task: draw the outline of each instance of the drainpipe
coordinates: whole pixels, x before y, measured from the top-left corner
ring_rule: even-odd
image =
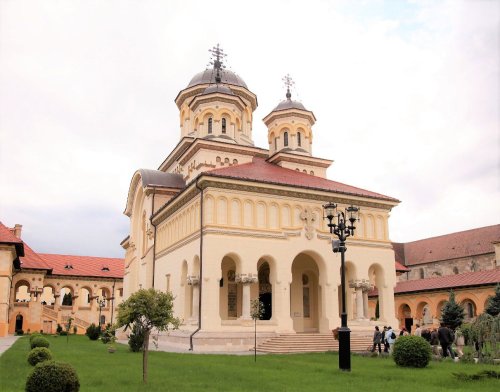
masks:
[[[156,225],[153,224],[154,206],[156,187],[154,187],[153,190],[152,206],[151,210],[152,212],[150,218],[150,222],[151,224],[154,228],[154,232],[153,253],[153,262],[152,281],[152,288],[154,288],[155,278],[155,273],[156,253]]]
[[[194,335],[200,331],[201,327],[202,302],[202,280],[203,252],[203,190],[198,184],[198,179],[195,184],[197,189],[199,189],[200,193],[200,240],[199,257],[200,261],[199,282],[199,296],[198,319],[198,326],[196,330],[190,335],[190,346],[189,351],[193,351],[193,339]]]
[[[116,279],[113,279],[112,293],[111,306],[111,323],[113,326],[113,317],[114,305],[115,291],[115,287]]]

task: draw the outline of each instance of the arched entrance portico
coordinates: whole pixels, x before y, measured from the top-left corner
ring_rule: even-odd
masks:
[[[290,312],[293,322],[293,327],[296,332],[317,332],[319,329],[319,324],[321,304],[320,286],[319,283],[320,269],[314,259],[309,254],[301,253],[295,257],[292,266],[292,281],[290,291]]]

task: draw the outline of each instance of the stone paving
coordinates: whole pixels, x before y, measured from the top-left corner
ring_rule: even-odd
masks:
[[[7,350],[11,347],[20,336],[17,336],[9,335],[5,337],[0,337],[0,356]]]

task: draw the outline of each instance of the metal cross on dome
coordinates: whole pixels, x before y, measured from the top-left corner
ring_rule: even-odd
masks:
[[[223,58],[227,56],[224,52],[222,48],[221,49],[218,43],[216,47],[215,46],[211,49],[209,49],[209,51],[212,55],[212,61],[209,62],[213,66],[216,71],[216,83],[220,83],[221,81],[221,73],[220,75],[221,70],[225,68],[225,66],[223,63]]]
[[[291,98],[291,94],[290,89],[295,83],[289,74],[286,74],[282,79],[287,89],[286,98],[289,99]]]

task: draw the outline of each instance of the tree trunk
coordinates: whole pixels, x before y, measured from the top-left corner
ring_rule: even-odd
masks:
[[[150,330],[146,330],[144,334],[143,356],[143,383],[147,383],[148,367],[148,356],[149,342]]]

